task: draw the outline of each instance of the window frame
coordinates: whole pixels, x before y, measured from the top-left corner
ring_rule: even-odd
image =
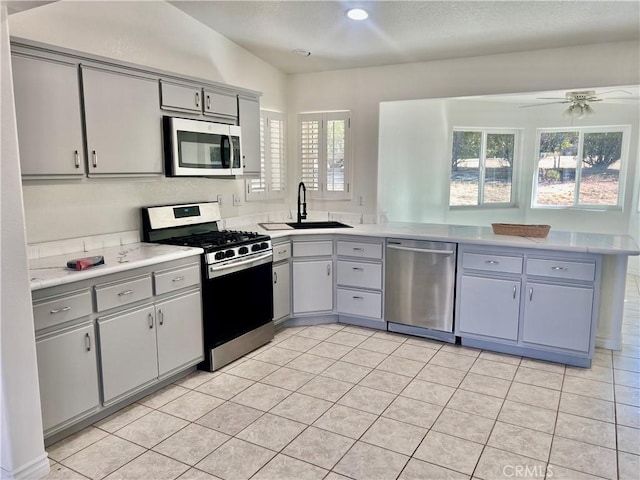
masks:
[[[352,194],[351,182],[352,160],[351,119],[351,110],[340,110],[338,111],[306,112],[298,113],[298,129],[299,133],[298,144],[298,149],[299,159],[298,164],[300,181],[305,181],[303,174],[303,144],[302,123],[306,121],[319,121],[319,157],[317,173],[319,188],[314,190],[307,185],[306,196],[311,199],[332,200],[352,200]],[[327,190],[327,122],[337,120],[345,120],[344,151],[344,190],[338,191],[333,191]]]
[[[564,127],[536,128],[535,159],[535,166],[533,170],[532,189],[530,205],[530,209],[551,210],[611,211],[623,211],[625,188],[629,156],[631,125],[593,125],[580,127],[572,126]],[[620,161],[620,169],[618,179],[618,196],[616,205],[579,204],[579,199],[583,165],[582,159],[584,148],[584,135],[590,133],[608,133],[610,132],[622,132],[622,139]],[[538,177],[540,153],[540,144],[542,133],[573,132],[578,133],[578,148],[576,156],[576,170],[574,200],[572,205],[540,205],[536,203],[538,188]]]
[[[285,199],[287,191],[286,150],[286,116],[284,113],[270,110],[260,110],[260,144],[261,166],[261,173],[259,178],[249,178],[245,179],[245,192],[247,201],[260,201]],[[272,148],[270,122],[281,122],[280,157],[274,157],[271,149]],[[281,179],[281,188],[278,190],[273,190],[273,186],[274,166],[279,163]],[[259,190],[254,190],[255,181],[259,181],[264,186]]]
[[[450,210],[506,208],[512,208],[517,207],[517,188],[518,184],[517,180],[522,154],[521,149],[523,132],[523,128],[491,127],[452,127],[449,140],[449,172],[447,196],[448,198],[448,206]],[[479,163],[478,203],[474,205],[451,205],[451,182],[453,146],[454,132],[476,132],[481,133],[481,147]],[[514,134],[514,140],[510,198],[509,202],[494,202],[488,203],[484,202],[484,193],[486,166],[486,153],[487,135],[491,134]]]

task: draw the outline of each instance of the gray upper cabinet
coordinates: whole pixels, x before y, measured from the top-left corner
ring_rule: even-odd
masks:
[[[201,87],[179,85],[160,80],[161,98],[161,105],[163,109],[190,112],[201,113],[203,103]]]
[[[235,119],[238,117],[238,98],[236,94],[223,92],[217,92],[207,89],[203,89],[203,96],[204,100],[203,105],[203,113],[207,115],[227,117]]]
[[[93,176],[131,174],[142,175],[163,174],[163,163],[161,128],[161,117],[158,105],[158,85],[156,80],[89,67],[81,66],[85,104],[85,113],[89,175]]]
[[[13,54],[12,58],[17,124],[22,175],[26,178],[52,177],[63,178],[82,178],[85,174],[85,165],[83,149],[80,96],[77,65]]]
[[[250,98],[238,96],[239,124],[242,130],[242,148],[244,175],[260,176],[260,106],[257,98]]]

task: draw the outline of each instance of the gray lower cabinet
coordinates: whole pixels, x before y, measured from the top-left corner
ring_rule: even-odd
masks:
[[[523,323],[523,342],[531,344],[548,346],[584,352],[589,352],[592,326],[591,322],[594,291],[592,287],[584,286],[574,286],[528,282],[525,289],[525,305]]]
[[[92,413],[98,409],[100,402],[98,382],[98,368],[96,356],[96,339],[93,322],[67,328],[36,339],[37,360],[42,412],[43,427],[46,432],[57,426]]]
[[[290,303],[291,301],[291,282],[290,265],[288,261],[278,265],[274,265],[273,270],[273,304],[274,312],[273,317],[275,322],[280,323],[277,321],[289,316],[291,311]]]
[[[148,305],[143,307],[98,320],[98,326],[100,337],[100,347],[103,391],[105,404],[109,403],[116,398],[134,389],[147,384],[156,379],[158,375],[155,310],[153,305]]]
[[[89,176],[150,175],[163,174],[162,129],[160,111],[158,101],[158,82],[153,79],[85,66],[81,66],[83,86],[87,144]]]
[[[459,299],[458,329],[461,334],[468,333],[516,341],[518,337],[518,324],[520,304],[520,279],[509,280],[462,275],[458,288]]]
[[[333,293],[334,289],[333,262],[333,242],[332,238],[314,237],[309,237],[303,241],[294,240],[292,244],[292,275],[293,315],[333,313]]]
[[[69,178],[82,178],[85,174],[85,168],[78,70],[75,64],[26,56],[13,53],[12,59],[17,125],[19,144],[21,171],[24,178],[38,179],[42,177]]]

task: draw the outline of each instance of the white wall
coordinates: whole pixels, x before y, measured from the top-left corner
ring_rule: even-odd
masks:
[[[263,92],[261,108],[285,111],[286,79],[284,74],[171,5],[162,1],[144,2],[88,2],[60,1],[12,15],[9,19],[10,35],[89,53]],[[136,229],[140,227],[140,206],[163,203],[214,200],[218,194],[223,195],[222,216],[228,217],[284,208],[285,201],[244,203],[244,180],[165,178],[146,181],[106,180],[90,180],[80,184],[60,183],[25,184],[24,191],[28,243]],[[233,208],[231,196],[235,193],[242,197],[242,206]]]
[[[376,212],[377,184],[389,184],[389,171],[377,172],[380,102],[442,98],[477,95],[526,92],[618,85],[634,85],[640,83],[640,44],[636,41],[611,43],[480,57],[296,75],[290,76],[288,111],[290,142],[290,159],[297,160],[297,133],[296,116],[298,112],[346,109],[352,110],[352,133],[355,145],[354,155],[353,202],[312,202],[310,208],[370,212]],[[297,163],[290,166],[290,187],[294,186],[299,178]],[[572,227],[584,230],[581,217],[575,217],[578,221]],[[364,195],[364,207],[357,206],[358,195]],[[433,186],[441,196],[443,186]],[[565,220],[552,218],[555,224]],[[428,203],[424,209],[430,209],[434,204]],[[467,221],[460,216],[454,221]],[[442,219],[441,211],[435,218]]]
[[[554,229],[563,230],[626,234],[635,211],[634,190],[638,156],[638,130],[640,118],[640,105],[637,101],[624,104],[598,103],[594,108],[597,114],[587,119],[573,122],[563,117],[564,105],[552,105],[523,109],[516,104],[459,99],[423,100],[380,103],[380,132],[378,208],[392,221],[415,221],[458,224],[487,225],[494,222],[549,223]],[[531,209],[532,184],[537,170],[536,128],[568,128],[572,124],[576,126],[617,125],[631,125],[630,144],[626,177],[622,185],[624,207],[620,210],[567,210]],[[513,183],[516,194],[516,206],[512,208],[474,208],[448,209],[448,186],[450,174],[451,132],[453,127],[470,128],[514,128],[520,130],[520,155],[516,161]]]
[[[0,181],[0,405],[1,412],[0,478],[38,478],[48,472],[48,461],[44,449],[36,359],[34,329],[27,263],[24,216],[22,206],[20,173],[18,155],[17,134],[9,56],[9,41],[6,6],[3,2],[0,6],[0,81],[1,89],[0,106],[1,144]]]

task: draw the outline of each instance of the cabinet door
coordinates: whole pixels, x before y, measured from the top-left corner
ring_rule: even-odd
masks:
[[[290,266],[288,262],[279,265],[273,266],[273,297],[274,321],[287,316],[290,314],[290,296],[291,281],[290,274]]]
[[[154,315],[154,307],[151,305],[105,319],[98,319],[100,339],[100,348],[104,399],[105,403],[129,391],[147,383],[157,378],[158,372],[156,338],[156,325]]]
[[[206,115],[220,116],[238,118],[238,99],[237,95],[229,93],[214,92],[206,89],[203,92],[204,99],[203,112]]]
[[[239,116],[239,124],[242,130],[242,147],[244,174],[260,176],[260,108],[258,99],[251,99],[240,97],[238,98]]]
[[[296,314],[300,313],[321,312],[332,311],[333,307],[333,287],[332,264],[332,260],[319,260],[315,261],[293,261],[293,310]]]
[[[98,376],[95,343],[94,325],[92,324],[65,331],[36,341],[38,372],[43,420],[43,427],[45,432],[53,427],[84,413],[96,409],[99,405]]]
[[[160,302],[156,303],[158,358],[159,375],[162,376],[175,370],[180,367],[184,367],[198,363],[203,360],[203,325],[200,289],[189,293]]]
[[[162,156],[161,117],[158,102],[158,82],[153,80],[86,67],[82,67],[89,171],[90,176],[126,174],[148,175],[162,173],[163,154]]]
[[[568,349],[583,352],[589,352],[591,335],[592,321],[593,289],[588,287],[569,286],[530,282],[526,283],[522,342]]]
[[[13,54],[12,59],[16,113],[22,176],[48,176],[81,177],[85,175],[78,69],[76,65],[32,58]]]
[[[520,302],[520,281],[486,278],[462,275],[458,293],[460,299],[457,331],[461,333],[470,333],[509,340],[517,341],[518,335],[519,308]]]
[[[177,85],[161,81],[160,85],[161,91],[161,104],[163,109],[182,111],[188,111],[200,113],[202,110],[202,95],[200,87]]]

